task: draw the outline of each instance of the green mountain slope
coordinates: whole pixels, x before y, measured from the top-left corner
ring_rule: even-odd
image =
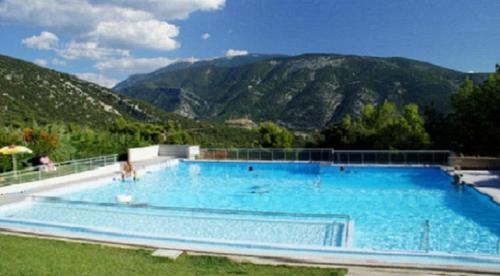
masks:
[[[204,146],[221,147],[229,147],[234,146],[249,147],[259,142],[259,131],[228,127],[224,124],[189,119],[178,114],[166,112],[150,104],[113,91],[95,84],[80,80],[74,76],[44,68],[22,60],[0,55],[0,142],[1,146],[11,139],[10,134],[17,140],[20,136],[23,128],[33,126],[35,121],[42,128],[45,124],[60,123],[55,126],[73,123],[90,127],[97,135],[96,142],[103,137],[122,137],[116,141],[97,142],[87,147],[85,152],[89,155],[107,151],[116,152],[132,145],[155,143],[153,136],[158,136],[162,142],[200,144]],[[90,137],[86,137],[84,141],[95,141]],[[2,136],[2,130],[9,134]],[[5,125],[13,127],[1,129]]]
[[[413,102],[423,106],[433,101],[439,110],[446,112],[450,109],[450,95],[454,93],[468,74],[444,68],[427,63],[403,58],[385,58],[328,54],[307,54],[298,56],[265,56],[253,55],[188,63],[174,64],[148,74],[134,76],[116,86],[114,90],[133,97],[147,101],[165,110],[175,112],[188,117],[224,121],[228,119],[245,117],[257,122],[267,120],[271,120],[292,128],[303,129],[320,128],[341,118],[345,114],[357,115],[364,104],[371,103],[381,104],[387,99],[399,105]],[[484,77],[480,75],[470,75],[474,78]]]
[[[118,118],[145,121],[158,121],[165,112],[157,110],[149,105],[89,82],[83,81],[71,75],[40,67],[28,62],[0,55],[0,103],[1,119],[6,123],[18,121],[35,120],[40,123],[60,121],[61,122],[75,122],[93,125],[100,125]]]

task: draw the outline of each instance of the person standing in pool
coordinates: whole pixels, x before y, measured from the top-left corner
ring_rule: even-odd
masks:
[[[132,164],[128,159],[127,161],[123,163],[122,168],[121,177],[123,182],[127,178],[133,177],[133,180],[136,181],[137,179],[136,171],[135,170]]]

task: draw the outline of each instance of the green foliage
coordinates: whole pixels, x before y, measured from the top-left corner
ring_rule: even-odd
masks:
[[[35,155],[48,154],[54,161],[65,161],[70,159],[91,157],[106,154],[125,154],[128,148],[144,146],[155,144],[196,144],[205,147],[261,147],[261,135],[258,130],[252,130],[227,127],[223,125],[182,119],[176,120],[169,120],[162,124],[153,124],[127,120],[120,118],[115,121],[107,124],[106,128],[95,128],[74,123],[66,124],[55,123],[42,125],[26,123],[21,126],[19,124],[0,127],[0,147],[11,144],[24,145],[33,150]],[[274,146],[283,147],[290,147],[294,137],[286,129],[275,126],[270,133],[271,140]],[[0,156],[0,172],[11,170],[11,156]],[[22,168],[22,161],[28,159],[33,155],[25,155],[19,157],[18,168]]]
[[[71,75],[40,67],[28,62],[0,55],[0,89],[1,93],[0,108],[1,115],[0,125],[10,124],[22,126],[35,121],[41,124],[45,124],[58,122],[91,124],[96,127],[102,127],[121,117],[132,120],[139,120],[151,122],[160,120],[166,116],[165,112],[159,111],[149,105],[114,92],[106,88],[79,79]]]
[[[271,122],[265,122],[260,124],[259,132],[261,135],[262,145],[263,147],[280,148],[291,148],[294,138],[292,134],[285,128],[283,128]]]
[[[495,156],[500,155],[500,68],[497,64],[497,72],[489,76],[487,80],[480,84],[476,85],[469,79],[465,80],[458,93],[452,97],[453,111],[447,120],[452,127],[450,131],[453,138],[452,145],[457,151],[468,154],[490,155]]]
[[[327,147],[355,149],[415,149],[424,148],[429,145],[430,141],[429,136],[424,127],[424,119],[419,115],[418,106],[414,104],[409,104],[404,107],[402,112],[398,114],[395,104],[386,101],[379,107],[369,104],[362,109],[360,117],[354,121],[349,114],[345,116],[341,122],[334,125],[330,128],[322,131],[322,138],[319,145]]]

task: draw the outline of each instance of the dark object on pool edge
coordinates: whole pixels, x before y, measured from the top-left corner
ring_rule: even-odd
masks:
[[[454,180],[454,184],[459,185],[461,185],[465,184],[462,180],[463,175],[461,174],[455,173],[453,176]]]
[[[249,172],[252,172],[254,170],[253,167],[254,166],[249,166],[248,169]]]

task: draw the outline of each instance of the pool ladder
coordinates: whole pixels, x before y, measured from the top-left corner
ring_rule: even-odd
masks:
[[[424,225],[424,230],[422,239],[421,244],[421,250],[424,250],[426,254],[427,253],[430,251],[430,226],[430,220],[425,220]]]

